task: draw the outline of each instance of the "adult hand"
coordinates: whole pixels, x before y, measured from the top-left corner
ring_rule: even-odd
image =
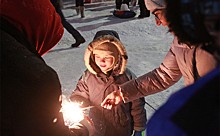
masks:
[[[109,94],[104,100],[101,104],[101,106],[107,109],[111,109],[122,101],[122,96],[120,88],[119,90],[117,90]]]

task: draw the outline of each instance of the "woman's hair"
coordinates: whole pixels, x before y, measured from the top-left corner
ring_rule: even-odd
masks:
[[[194,45],[198,45],[202,43],[209,43],[213,41],[213,39],[211,35],[209,35],[209,34],[204,23],[204,17],[202,13],[201,14],[199,4],[200,3],[195,0],[197,2],[190,3],[184,2],[180,0],[166,0],[167,4],[166,13],[165,11],[165,16],[167,20],[170,24],[169,25],[169,31],[171,31],[177,36],[179,43],[184,43],[188,45],[189,46]]]

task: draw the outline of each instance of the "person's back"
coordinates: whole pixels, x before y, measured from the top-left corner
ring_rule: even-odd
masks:
[[[67,136],[87,135],[90,133],[86,128],[80,127],[77,132],[75,129],[71,129],[64,125],[63,115],[60,111],[62,101],[61,98],[61,87],[57,73],[50,67],[46,64],[41,56],[42,56],[52,48],[61,39],[63,32],[63,28],[59,17],[49,0],[42,1],[24,0],[9,0],[5,1],[1,1],[1,23],[0,27],[1,31],[0,33],[1,57],[1,70],[0,68],[1,76],[1,135],[36,136],[62,135]]]
[[[110,136],[114,135],[127,136],[132,136],[133,130],[138,131],[143,131],[146,123],[146,112],[144,108],[145,101],[144,98],[141,98],[125,104],[123,103],[117,106],[112,110],[103,109],[100,104],[107,95],[112,92],[118,89],[118,85],[119,85],[136,77],[129,69],[126,69],[127,58],[127,54],[125,48],[119,40],[118,34],[114,31],[103,30],[98,32],[97,33],[93,41],[89,45],[85,52],[85,62],[87,69],[79,80],[76,88],[73,92],[70,98],[72,101],[83,102],[83,107],[92,106],[96,106],[90,109],[89,114],[90,117],[93,121],[96,128],[96,132],[92,136]]]
[[[147,136],[163,135],[168,136],[178,135],[183,136],[187,135],[198,136],[205,136],[209,135],[214,136],[219,136],[220,132],[219,131],[219,92],[220,88],[219,84],[220,80],[220,67],[217,68],[198,80],[198,81],[191,85],[178,91],[170,96],[166,102],[154,113],[147,124],[146,128],[148,128],[146,132]]]

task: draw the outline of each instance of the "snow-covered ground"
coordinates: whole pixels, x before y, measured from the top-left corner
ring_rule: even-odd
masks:
[[[147,18],[141,19],[137,18],[140,12],[139,10],[139,6],[130,6],[131,9],[137,10],[137,15],[133,18],[126,19],[122,19],[115,17],[112,13],[115,7],[114,1],[107,1],[103,2],[89,3],[85,4],[85,18],[80,18],[82,17],[76,15],[75,6],[75,0],[63,0],[63,6],[64,4],[63,12],[68,22],[69,22],[83,35],[86,40],[85,44],[81,44],[78,48],[71,48],[71,44],[75,42],[75,39],[65,30],[64,34],[60,42],[49,52],[45,55],[43,57],[48,65],[52,67],[58,73],[62,87],[63,93],[63,100],[68,99],[73,90],[74,90],[78,80],[86,68],[84,64],[84,54],[85,50],[94,37],[95,33],[100,30],[113,30],[117,31],[120,37],[121,41],[124,45],[127,51],[128,55],[128,60],[127,67],[133,71],[138,77],[154,69],[159,67],[168,51],[170,47],[173,38],[172,34],[167,33],[167,28],[160,26],[156,26],[153,15]],[[163,104],[172,93],[185,86],[182,78],[178,83],[164,91],[156,94],[145,97],[147,102],[151,105],[156,109]],[[148,120],[155,111],[147,105],[145,107],[147,110],[147,114]]]

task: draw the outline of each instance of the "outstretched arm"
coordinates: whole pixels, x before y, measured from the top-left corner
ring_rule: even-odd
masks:
[[[167,54],[163,62],[160,66],[160,67],[153,70],[137,78],[124,83],[120,86],[122,90],[118,90],[108,95],[105,100],[101,104],[104,108],[111,109],[116,105],[122,100],[126,103],[139,98],[142,97],[157,93],[166,89],[174,84],[179,81],[179,80],[182,76],[178,65],[176,59],[175,55],[172,50],[173,48],[171,45],[171,48]]]

